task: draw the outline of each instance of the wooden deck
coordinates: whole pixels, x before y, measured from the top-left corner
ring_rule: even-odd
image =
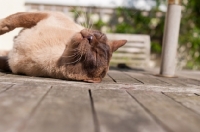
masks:
[[[110,70],[103,82],[98,84],[60,80],[47,78],[32,77],[8,74],[0,72],[0,132],[200,132],[200,79],[200,74],[195,73],[195,78],[190,74],[177,74],[184,77],[170,78],[166,78],[155,76],[152,72],[133,70]]]

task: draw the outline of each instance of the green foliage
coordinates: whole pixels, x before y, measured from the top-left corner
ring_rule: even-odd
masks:
[[[187,0],[189,1],[184,1],[183,5],[184,9],[182,12],[183,16],[182,17],[181,27],[180,30],[179,45],[186,48],[184,52],[187,54],[187,63],[186,68],[199,69],[200,69],[200,54],[199,56],[200,50],[200,16],[199,18],[200,12],[200,7],[199,9],[200,1],[198,0]]]
[[[162,44],[163,33],[164,27],[165,13],[160,11],[158,7],[162,4],[166,4],[166,0],[155,0],[157,4],[155,8],[150,11],[140,11],[131,9],[121,8],[116,9],[107,25],[109,32],[120,33],[143,34],[147,34],[151,36],[151,52],[157,54],[158,56],[161,54]],[[199,6],[200,4],[200,0],[184,0],[183,3],[182,17],[180,29],[179,44],[178,52],[179,56],[178,61],[185,61],[186,63],[185,68],[200,69],[200,10]],[[101,29],[101,26],[106,24],[102,22],[104,21],[99,21],[95,24],[98,26],[98,29]]]
[[[146,11],[136,10],[124,8],[118,8],[110,15],[111,17],[108,22],[103,20],[104,16],[100,15],[99,19],[93,23],[93,28],[100,30],[107,30],[108,32],[119,33],[142,34],[146,34],[150,35],[151,39],[151,53],[156,54],[158,58],[161,54],[164,25],[165,17],[166,16],[165,12],[161,12],[159,9],[160,5],[166,4],[166,0],[156,0],[156,6],[150,11]],[[200,4],[200,0],[182,0],[183,2],[182,18],[181,22],[180,31],[178,51],[178,63],[179,63],[186,68],[195,69],[200,69],[200,10],[199,6]],[[72,10],[74,14],[75,21],[79,21],[79,17],[83,17],[85,22],[79,22],[86,26],[90,23],[90,14],[88,14],[89,10],[83,13],[80,8]]]
[[[106,25],[106,23],[101,20],[103,19],[99,19],[95,24],[94,22],[94,26],[97,30],[101,30],[102,27]]]
[[[132,10],[124,8],[119,8],[115,10],[116,14],[113,14],[111,19],[112,21],[108,24],[110,28],[111,26],[110,32],[122,33],[139,34],[147,34],[151,36],[151,47],[152,53],[162,54],[161,53],[161,48],[163,32],[164,24],[164,13],[156,10],[158,9],[156,8],[150,11],[144,11]]]

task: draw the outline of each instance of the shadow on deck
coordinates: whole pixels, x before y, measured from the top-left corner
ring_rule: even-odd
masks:
[[[163,131],[172,132],[199,132],[200,128],[200,80],[197,79],[200,74],[195,74],[196,79],[189,78],[194,74],[180,73],[178,78],[166,78],[154,76],[155,73],[136,69],[114,69],[112,67],[108,74],[104,79],[102,83],[94,84],[46,78],[32,77],[8,74],[0,72],[0,131],[3,132],[65,132],[158,132]]]

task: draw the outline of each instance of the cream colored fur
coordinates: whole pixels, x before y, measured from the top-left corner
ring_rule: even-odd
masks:
[[[54,12],[48,12],[49,16],[45,19],[40,21],[35,27],[22,31],[14,41],[14,46],[12,50],[9,54],[9,65],[13,73],[26,73],[27,75],[36,76],[50,76],[55,77],[55,75],[57,75],[59,79],[60,77],[61,69],[57,66],[57,62],[58,60],[62,55],[66,46],[71,39],[74,34],[81,31],[83,28],[75,23],[63,14],[62,13]]]
[[[106,35],[97,30],[87,29],[79,25],[78,25],[64,14],[56,12],[20,12],[9,16],[5,18],[0,21],[0,36],[18,27],[22,27],[24,28],[18,35],[14,40],[14,44],[13,49],[9,52],[7,64],[7,56],[0,58],[0,69],[8,71],[11,69],[12,72],[16,74],[25,74],[31,76],[43,76],[71,80],[80,80],[88,82],[101,82],[102,79],[106,74],[109,68],[109,62],[111,58],[113,52],[126,43],[126,40],[122,40],[110,41],[107,39]]]

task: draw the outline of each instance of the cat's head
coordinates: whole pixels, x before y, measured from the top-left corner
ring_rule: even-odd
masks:
[[[77,33],[73,36],[71,40],[70,45],[68,45],[68,48],[66,56],[70,56],[67,60],[66,64],[76,66],[81,65],[82,70],[86,73],[88,78],[84,79],[84,81],[91,82],[100,82],[102,79],[106,74],[109,68],[109,63],[112,56],[112,53],[122,46],[127,42],[126,40],[122,40],[110,41],[107,39],[106,35],[96,30],[83,29],[81,32]]]

